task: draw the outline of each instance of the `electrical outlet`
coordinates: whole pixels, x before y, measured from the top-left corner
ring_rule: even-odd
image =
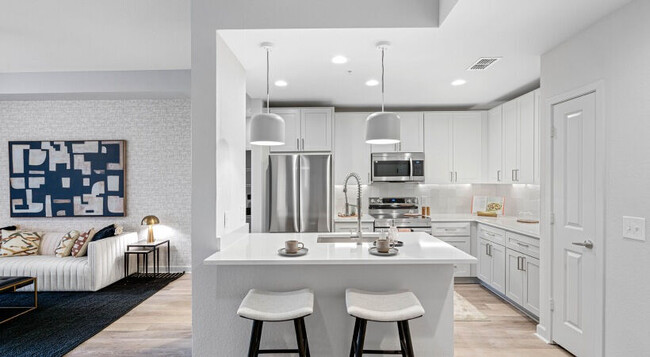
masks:
[[[625,216],[623,218],[623,237],[630,239],[644,241],[646,240],[645,231],[645,218]]]

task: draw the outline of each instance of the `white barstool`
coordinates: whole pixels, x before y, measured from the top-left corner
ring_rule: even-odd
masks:
[[[351,357],[361,357],[364,353],[371,354],[400,354],[404,357],[414,357],[413,348],[408,321],[423,316],[425,312],[417,297],[412,292],[404,290],[392,292],[371,292],[354,289],[346,289],[346,302],[348,314],[356,318],[350,354]],[[367,321],[382,322],[397,322],[400,341],[400,350],[364,350],[364,344]]]
[[[253,320],[253,324],[248,356],[255,357],[260,354],[279,353],[298,353],[300,357],[309,357],[310,355],[304,319],[307,316],[313,314],[313,307],[314,295],[312,289],[303,289],[295,291],[283,292],[273,292],[251,289],[243,300],[237,312],[237,314],[241,317]],[[298,349],[276,349],[260,350],[260,344],[263,322],[275,322],[287,321],[293,320],[295,329]]]

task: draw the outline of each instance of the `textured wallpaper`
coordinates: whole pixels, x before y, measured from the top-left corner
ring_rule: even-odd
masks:
[[[155,227],[156,238],[170,237],[172,247],[171,265],[175,269],[189,269],[191,246],[191,111],[189,99],[154,100],[0,101],[0,184],[0,226],[18,224],[27,229],[50,231],[84,230],[94,227],[98,229],[113,222],[123,225],[126,231],[138,231],[141,238],[146,239],[146,229],[140,225],[141,218],[152,213],[160,218],[161,225]],[[71,218],[45,218],[11,219],[9,211],[8,141],[19,140],[93,140],[126,139],[126,217],[112,218],[89,217]]]

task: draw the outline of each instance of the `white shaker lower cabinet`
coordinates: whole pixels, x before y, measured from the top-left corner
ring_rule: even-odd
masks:
[[[349,232],[353,233],[357,231],[357,222],[334,222],[334,232]],[[361,232],[374,232],[374,223],[370,222],[361,222]]]
[[[436,222],[432,224],[432,235],[461,250],[471,255],[470,240],[470,222]],[[471,264],[455,264],[454,267],[455,271],[453,276],[457,277],[471,277]]]
[[[539,316],[539,260],[508,248],[507,249],[506,295],[506,296],[526,310],[536,316]]]
[[[499,244],[494,243],[483,238],[479,238],[479,259],[478,278],[488,285],[496,291],[503,294],[505,293],[506,277],[505,270],[506,248]]]

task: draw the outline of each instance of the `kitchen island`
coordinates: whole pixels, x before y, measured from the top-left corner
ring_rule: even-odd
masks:
[[[211,303],[216,304],[218,316],[214,316],[215,338],[219,346],[219,356],[244,356],[248,348],[251,322],[237,316],[236,311],[242,299],[250,288],[278,291],[312,288],[315,295],[314,314],[305,319],[312,356],[348,356],[355,319],[346,314],[345,288],[355,288],[372,291],[411,290],[418,296],[426,312],[424,316],[411,322],[411,330],[416,356],[453,356],[453,264],[476,264],[475,258],[434,237],[424,233],[400,233],[400,240],[405,242],[398,255],[390,257],[380,257],[369,254],[370,243],[317,243],[318,233],[261,233],[243,235],[229,246],[205,259],[204,264],[216,266],[218,290]],[[367,329],[366,349],[396,349],[399,345],[396,324],[370,322]],[[266,324],[262,337],[262,348],[295,348],[295,337],[292,322]],[[307,255],[300,257],[281,257],[277,252],[289,238],[302,241],[309,250]]]

